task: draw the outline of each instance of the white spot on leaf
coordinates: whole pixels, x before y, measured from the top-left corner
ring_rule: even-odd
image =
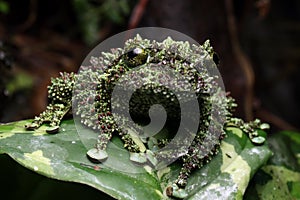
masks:
[[[250,179],[251,168],[250,167],[246,161],[239,155],[236,152],[233,145],[230,144],[225,142],[222,142],[221,149],[222,147],[223,157],[223,163],[221,167],[221,171],[229,173],[234,182],[237,186],[239,191],[243,192],[244,193]],[[226,153],[230,155],[231,157],[226,156]]]
[[[38,150],[31,153],[24,153],[24,159],[20,159],[20,160],[26,167],[33,168],[34,172],[38,170],[45,173],[50,175],[54,175],[55,174],[52,167],[51,166],[50,159],[43,156],[43,151],[39,150]]]

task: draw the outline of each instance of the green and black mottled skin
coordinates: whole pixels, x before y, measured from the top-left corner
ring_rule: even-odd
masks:
[[[82,66],[80,73],[61,73],[60,77],[52,79],[51,84],[48,88],[49,105],[46,110],[34,119],[32,123],[26,125],[26,129],[35,129],[45,122],[50,122],[50,126],[47,132],[52,133],[58,132],[60,122],[73,106],[73,114],[80,117],[81,123],[92,129],[99,131],[98,141],[95,147],[95,151],[105,151],[107,145],[113,135],[119,135],[124,143],[124,147],[131,152],[139,152],[144,151],[135,141],[130,134],[117,125],[111,111],[111,97],[113,89],[122,75],[139,66],[154,64],[161,67],[169,68],[186,77],[189,83],[196,94],[199,105],[201,119],[199,123],[198,131],[186,154],[181,157],[182,167],[175,184],[179,188],[185,188],[189,176],[194,169],[200,168],[211,160],[214,155],[218,153],[221,141],[225,136],[224,125],[233,124],[243,129],[253,141],[258,137],[254,130],[262,125],[258,120],[250,123],[245,123],[240,119],[232,118],[232,110],[236,105],[231,97],[223,94],[221,88],[215,81],[216,77],[212,77],[206,70],[217,65],[211,63],[216,61],[216,56],[208,41],[200,46],[191,46],[188,42],[175,41],[169,38],[161,42],[146,40],[137,35],[134,39],[128,39],[123,49],[113,49],[109,52],[104,52],[100,57],[91,57],[91,66]],[[180,116],[179,99],[166,87],[154,84],[150,81],[133,94],[130,104],[132,118],[139,124],[147,124],[148,116],[148,110],[152,104],[160,104],[164,106],[168,114],[166,127],[171,138],[162,138],[158,139],[157,147],[162,147],[172,138],[172,134],[176,134],[176,125]],[[216,111],[225,117],[225,124],[219,122],[211,117],[211,113]],[[217,143],[209,150],[205,149],[204,138],[210,142],[217,139]],[[168,84],[159,73],[153,76],[156,82],[161,82],[163,86]],[[203,67],[197,70],[192,64],[200,62]],[[172,197],[174,188],[168,188],[167,194]],[[185,85],[178,85],[179,90],[185,90]],[[75,86],[76,80],[86,80],[81,82]],[[206,157],[201,156],[207,151]],[[209,124],[213,127],[208,130]]]

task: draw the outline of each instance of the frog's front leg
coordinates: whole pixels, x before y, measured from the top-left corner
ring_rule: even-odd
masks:
[[[138,154],[146,151],[146,148],[140,139],[134,135],[131,131],[124,131],[117,127],[115,123],[109,120],[105,120],[112,122],[107,124],[104,123],[101,125],[100,134],[98,135],[97,142],[94,147],[95,148],[90,149],[87,153],[88,158],[93,162],[102,162],[107,159],[108,155],[106,151],[107,145],[111,139],[113,134],[114,133],[118,133],[124,143],[124,147],[131,153],[130,158],[132,161],[139,162],[136,158],[137,157],[142,157]],[[139,163],[142,163],[147,161],[143,161]]]

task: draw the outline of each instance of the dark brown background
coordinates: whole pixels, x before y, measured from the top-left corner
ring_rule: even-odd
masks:
[[[0,39],[6,43],[5,52],[13,58],[13,64],[11,69],[1,69],[1,93],[0,122],[5,122],[23,119],[32,117],[45,109],[47,102],[47,86],[50,81],[50,77],[57,76],[60,71],[76,71],[87,54],[93,47],[106,38],[129,28],[148,26],[157,26],[173,29],[189,35],[200,43],[210,39],[221,60],[219,68],[224,80],[226,88],[238,102],[239,106],[235,115],[248,119],[258,117],[272,124],[272,130],[293,129],[299,129],[300,109],[299,101],[300,85],[300,2],[296,0],[287,0],[283,1],[275,0],[212,0],[208,1],[202,0],[153,0],[125,1],[129,9],[128,13],[121,15],[122,19],[113,18],[114,5],[110,5],[110,9],[99,15],[99,24],[96,28],[98,39],[88,44],[84,40],[84,35],[80,30],[80,15],[74,10],[73,1],[45,0],[13,0],[7,1],[11,10],[6,14],[0,12]],[[32,84],[24,88],[19,86],[9,95],[5,90],[7,84],[20,74],[27,75],[22,79],[29,79]],[[91,5],[100,7],[105,3],[117,1],[107,1],[93,0]],[[81,12],[89,13],[88,9]]]

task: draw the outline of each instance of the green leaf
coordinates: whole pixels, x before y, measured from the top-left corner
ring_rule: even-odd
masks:
[[[298,170],[300,170],[300,133],[298,132],[288,131],[284,131],[279,134],[284,135],[288,141],[287,140],[287,144],[289,144],[291,152],[292,152],[293,157],[297,160],[298,165]]]
[[[3,153],[0,157],[0,173],[1,181],[0,185],[1,191],[1,199],[12,200],[20,199],[29,200],[40,200],[67,199],[78,200],[87,199],[87,197],[93,197],[93,200],[112,200],[113,198],[93,188],[86,185],[79,184],[62,181],[51,179],[33,172],[23,167],[16,162],[8,156]]]
[[[216,156],[210,163],[199,170],[191,178],[190,183],[193,182],[194,191],[190,191],[190,193],[197,192],[189,198],[192,199],[241,199],[251,178],[258,169],[265,163],[271,155],[271,152],[266,145],[262,146],[254,146],[243,132],[239,128],[227,128],[228,137],[222,143],[221,148],[221,153]],[[195,185],[199,187],[196,189]]]
[[[86,184],[108,194],[117,199],[169,199],[165,194],[166,187],[170,186],[177,177],[180,169],[179,163],[175,163],[168,167],[158,171],[154,171],[149,167],[140,167],[132,163],[129,159],[129,153],[125,151],[120,152],[115,149],[112,144],[117,145],[122,145],[121,141],[115,136],[108,147],[108,155],[111,157],[115,164],[127,166],[133,173],[126,173],[112,169],[107,166],[102,164],[96,165],[90,162],[86,157],[86,149],[79,139],[73,120],[67,120],[63,121],[59,133],[55,135],[51,135],[44,132],[48,126],[44,125],[36,131],[25,131],[23,126],[31,120],[22,121],[0,125],[0,153],[7,154],[22,165],[38,173],[55,179]],[[241,199],[251,178],[258,169],[267,161],[271,154],[271,152],[266,145],[257,146],[253,145],[245,134],[239,129],[235,128],[227,128],[228,137],[222,143],[220,153],[214,157],[212,161],[201,169],[194,172],[188,181],[186,189],[188,196],[186,199],[207,199],[207,197],[218,199]],[[299,186],[293,185],[294,189]]]
[[[266,166],[262,167],[254,177],[246,194],[248,199],[276,199],[280,200],[293,199],[300,199],[300,161],[299,157],[300,153],[300,134],[295,132],[284,131],[276,134],[269,138],[270,147],[274,153],[273,157],[269,160]]]

